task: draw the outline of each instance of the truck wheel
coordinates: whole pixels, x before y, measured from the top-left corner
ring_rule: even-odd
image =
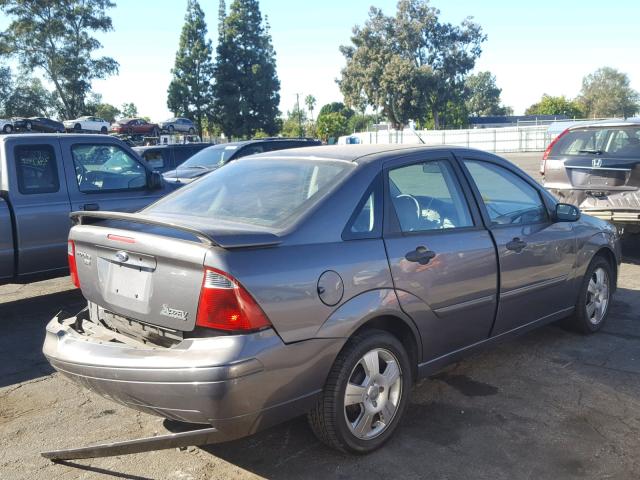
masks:
[[[583,279],[575,309],[575,313],[569,320],[569,326],[575,330],[587,334],[593,333],[601,329],[606,320],[609,313],[610,307],[613,284],[613,270],[610,262],[600,256],[596,256],[592,261]]]
[[[362,454],[370,452],[382,446],[394,433],[407,406],[412,380],[408,354],[398,339],[387,332],[379,330],[369,330],[352,337],[338,356],[330,372],[322,394],[315,407],[308,415],[309,424],[316,435],[323,443],[342,451]]]

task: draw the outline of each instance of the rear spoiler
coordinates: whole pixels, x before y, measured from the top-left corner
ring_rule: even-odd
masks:
[[[70,217],[74,225],[81,225],[91,223],[86,221],[87,219],[100,220],[117,220],[164,227],[182,231],[190,234],[194,236],[202,243],[209,246],[218,245],[216,241],[208,234],[197,229],[167,221],[155,219],[144,215],[118,212],[96,212],[79,211],[70,213]]]

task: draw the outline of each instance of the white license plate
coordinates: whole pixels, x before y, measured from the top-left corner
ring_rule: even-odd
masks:
[[[151,272],[112,263],[110,268],[109,283],[109,291],[113,294],[117,296],[139,301],[144,302],[148,300],[149,285],[151,280]]]

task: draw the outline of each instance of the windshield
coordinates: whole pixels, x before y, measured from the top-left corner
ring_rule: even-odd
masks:
[[[197,153],[180,165],[180,168],[202,168],[200,167],[212,168],[219,167],[225,164],[236,151],[239,147],[236,145],[229,145],[222,144],[209,147],[202,150]]]
[[[153,213],[175,215],[182,217],[200,217],[206,219],[206,223],[213,225],[215,220],[269,227],[277,227],[292,222],[311,206],[325,196],[354,167],[354,163],[343,161],[289,159],[285,160],[261,159],[234,162],[205,176],[200,180],[177,191],[146,209],[144,213]]]
[[[572,130],[565,135],[560,137],[552,152],[553,155],[583,155],[587,154],[598,155],[604,155],[618,157],[640,157],[640,126],[632,127],[624,127],[585,128]]]

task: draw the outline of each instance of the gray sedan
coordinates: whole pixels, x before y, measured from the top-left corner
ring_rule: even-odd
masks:
[[[193,136],[196,132],[195,124],[189,119],[185,118],[172,118],[159,123],[161,130],[169,134],[180,133],[186,133]]]
[[[212,426],[217,433],[207,441],[223,441],[244,436],[306,412],[312,429],[323,442],[342,451],[362,453],[376,449],[391,437],[406,410],[412,382],[475,350],[560,319],[583,333],[599,331],[608,316],[620,261],[619,237],[611,224],[582,214],[575,206],[559,203],[522,170],[492,154],[459,148],[344,146],[281,151],[243,158],[196,181],[136,214],[78,212],[69,239],[69,259],[72,278],[88,301],[87,308],[71,318],[55,317],[48,325],[43,352],[54,367],[74,381],[129,407],[175,420]]]

